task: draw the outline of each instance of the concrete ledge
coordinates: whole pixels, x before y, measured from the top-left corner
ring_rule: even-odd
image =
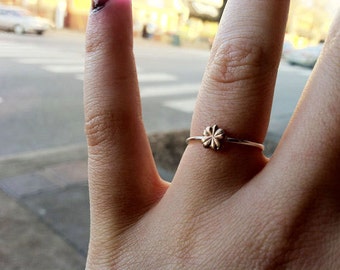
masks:
[[[59,147],[53,148],[40,150],[14,155],[4,157],[0,158],[0,179],[17,175],[35,171],[55,164],[63,163],[71,161],[82,160],[87,158],[87,149],[85,145],[69,145],[71,146]]]
[[[189,136],[189,130],[183,130],[181,131],[176,131],[172,132],[151,134],[149,138],[150,143],[154,158],[158,166],[166,170],[171,172],[175,172],[179,163],[183,153],[186,147],[185,139]]]
[[[185,130],[181,131],[177,131],[164,133],[159,133],[150,135],[149,138],[150,143],[156,163],[160,167],[171,172],[175,171],[179,163],[186,146],[185,140],[189,135],[189,130]],[[269,133],[264,143],[265,145],[265,149],[264,154],[269,157],[272,155],[276,148],[278,140]]]
[[[86,145],[72,145],[68,146],[46,149],[0,158],[0,179],[36,171],[49,166],[72,161],[85,160],[87,159],[87,150]],[[189,135],[189,130],[184,130],[180,131],[176,131],[163,133],[158,133],[149,135],[149,139],[153,154],[158,167],[170,176],[175,172],[186,146],[185,140]],[[277,140],[274,140],[272,136],[267,136],[265,143],[265,156],[271,156],[275,149],[277,144]]]

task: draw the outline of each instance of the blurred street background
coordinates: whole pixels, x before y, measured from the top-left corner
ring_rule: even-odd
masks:
[[[31,12],[29,16],[45,17],[50,23],[51,29],[42,32],[24,33],[23,28],[15,28],[0,32],[0,269],[83,269],[87,250],[89,227],[86,163],[86,143],[84,134],[82,94],[84,70],[84,51],[85,31],[90,1],[75,0],[0,0],[0,18],[10,12],[1,12],[2,8],[17,6]],[[195,101],[223,8],[227,1],[213,0],[133,0],[135,52],[145,124],[148,134],[165,134],[189,129]],[[276,145],[287,125],[319,54],[336,10],[340,5],[337,0],[292,0],[284,47],[275,92],[274,103],[267,137]],[[159,165],[161,175],[170,181],[174,171],[165,170]]]
[[[12,155],[50,148],[79,144],[84,144],[82,92],[84,61],[84,34],[66,31],[50,32],[43,37],[35,36],[19,36],[8,33],[0,33],[1,50],[0,55],[1,62],[0,67],[0,94],[1,98],[0,111],[1,140],[0,156]],[[189,129],[196,96],[200,87],[200,83],[209,55],[209,51],[189,48],[181,48],[139,38],[135,42],[135,51],[145,123],[148,133]],[[301,67],[288,65],[283,59],[280,66],[275,99],[269,132],[279,138],[287,124],[309,75],[312,70]]]

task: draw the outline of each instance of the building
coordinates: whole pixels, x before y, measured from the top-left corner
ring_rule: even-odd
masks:
[[[210,43],[216,33],[221,15],[227,0],[132,0],[134,24],[134,35],[139,36],[152,37],[156,39],[160,39],[171,42],[175,37],[183,43],[187,42],[191,43],[200,42]],[[320,39],[325,39],[335,10],[340,6],[338,0],[291,0],[291,10],[287,26],[287,32],[295,45],[301,46],[311,43],[317,43]],[[48,18],[55,23],[57,28],[63,28],[65,27],[77,30],[84,31],[86,27],[88,15],[91,5],[91,1],[87,0],[0,0],[0,3],[21,6],[28,9],[37,15]]]
[[[0,4],[1,3],[9,5],[14,5],[23,7],[29,10],[34,14],[43,17],[47,18],[54,22],[57,28],[62,28],[66,27],[79,30],[84,30],[86,26],[87,18],[88,13],[90,9],[90,1],[78,0],[0,0]]]
[[[340,8],[340,4],[338,0],[292,0],[289,19],[287,25],[287,35],[289,40],[297,47],[303,47],[310,44],[316,44],[321,41],[326,39],[331,23],[335,17],[336,11]]]
[[[133,7],[134,29],[135,34],[139,34],[143,35],[143,30],[145,31],[147,27],[151,28],[150,31],[157,35],[170,34],[177,33],[181,25],[185,23],[189,15],[189,9],[185,6],[181,0],[139,0],[137,1],[133,1]]]
[[[182,0],[132,0],[134,19],[134,25],[135,31],[142,31],[143,25],[149,24],[153,24],[159,34],[168,32],[172,33],[176,32],[182,23],[186,21],[189,15],[189,9],[184,5]],[[89,11],[91,7],[91,1],[86,0],[0,0],[0,3],[11,5],[21,6],[31,11],[37,15],[48,18],[53,21],[58,25],[67,27],[72,29],[85,30]],[[60,23],[61,17],[64,17],[64,21],[63,25]]]

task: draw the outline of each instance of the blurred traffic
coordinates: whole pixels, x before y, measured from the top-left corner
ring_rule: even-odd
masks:
[[[320,42],[318,45],[310,46],[300,49],[296,49],[293,47],[289,47],[287,44],[284,48],[283,53],[283,57],[286,61],[287,62],[292,65],[297,65],[309,68],[313,68],[315,65],[321,53],[323,46],[323,42]]]
[[[53,28],[53,24],[50,20],[41,17],[35,16],[29,11],[25,9],[20,7],[12,6],[0,5],[0,29],[6,31],[12,31],[17,34],[34,33],[40,35],[44,34],[48,30]]]

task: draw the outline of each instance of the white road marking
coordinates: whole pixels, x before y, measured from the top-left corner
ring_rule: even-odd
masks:
[[[74,77],[78,80],[83,81],[84,79],[84,74],[78,74]]]
[[[57,49],[53,49],[49,50],[44,47],[40,47],[33,44],[31,45],[22,45],[15,43],[11,44],[1,44],[0,57],[1,58],[8,58],[25,59],[40,58],[38,59],[47,58],[53,58],[51,59],[61,58],[65,59],[70,58],[78,58],[82,55],[81,54],[64,52]]]
[[[34,51],[14,51],[16,52],[2,51],[0,53],[0,58],[32,58],[33,55],[33,57],[46,58],[64,58],[68,56],[63,53],[64,52],[50,52],[38,50]]]
[[[84,63],[85,62],[81,59],[75,58],[29,58],[25,59],[18,59],[17,62],[24,64],[76,64],[83,65]]]
[[[75,73],[80,73],[84,72],[84,66],[82,65],[49,65],[45,66],[42,66],[43,69],[50,72],[57,73],[62,73],[66,74]]]
[[[84,80],[84,59],[82,55],[74,54],[69,54],[59,51],[47,50],[33,45],[31,46],[21,46],[15,43],[11,44],[6,44],[4,48],[3,45],[0,52],[0,58],[13,58],[18,63],[30,65],[36,65],[45,70],[54,73],[74,74],[75,78],[82,81]],[[137,66],[139,83],[142,83],[141,90],[141,95],[143,98],[156,97],[178,97],[178,99],[170,99],[166,98],[162,103],[163,106],[187,113],[192,113],[194,108],[196,99],[194,98],[180,98],[180,96],[191,95],[197,95],[200,87],[200,83],[175,83],[178,81],[178,77],[174,74],[159,72],[148,72]],[[166,83],[167,81],[173,84],[162,85],[162,83]],[[4,102],[3,98],[0,97],[0,104]]]
[[[196,98],[192,98],[188,99],[184,99],[172,100],[164,103],[163,102],[164,106],[180,111],[187,113],[192,113],[194,109],[196,101]]]
[[[180,95],[191,94],[197,94],[199,90],[200,86],[200,84],[173,84],[175,85],[160,86],[162,85],[151,87],[141,87],[141,97],[151,97],[170,96]]]
[[[138,79],[140,83],[151,82],[163,82],[168,81],[166,82],[172,81],[176,81],[177,79],[177,77],[171,74],[165,73],[147,73],[143,74],[138,74]]]

